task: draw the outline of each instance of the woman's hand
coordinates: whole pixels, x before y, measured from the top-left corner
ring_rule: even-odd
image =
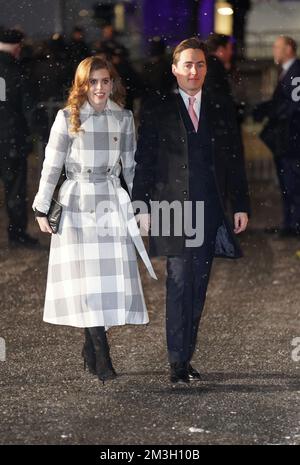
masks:
[[[48,220],[46,216],[42,216],[44,217],[36,217],[36,219],[39,225],[40,229],[42,232],[52,234],[52,230],[49,224]]]

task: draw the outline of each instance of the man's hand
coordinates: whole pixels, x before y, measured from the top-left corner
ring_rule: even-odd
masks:
[[[142,236],[148,235],[148,234],[150,227],[150,214],[146,213],[142,213],[144,214],[140,214],[136,215],[136,220],[139,224],[140,228],[140,232]]]
[[[239,212],[234,214],[234,230],[235,234],[238,234],[245,230],[247,226],[248,222],[248,214],[243,212]]]
[[[49,224],[48,220],[46,216],[42,216],[38,217],[37,215],[36,219],[42,232],[48,233],[52,234],[52,230]]]

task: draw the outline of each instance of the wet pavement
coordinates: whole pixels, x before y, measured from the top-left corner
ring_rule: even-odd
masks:
[[[300,444],[300,351],[293,343],[300,345],[300,326],[299,322],[300,292],[299,280],[300,262],[295,253],[300,246],[298,238],[279,240],[262,232],[262,227],[272,224],[272,218],[279,219],[279,197],[273,186],[259,183],[252,185],[253,215],[248,234],[244,234],[242,241],[245,257],[237,261],[215,259],[205,309],[201,324],[193,364],[202,374],[202,381],[173,387],[170,383],[165,342],[164,302],[165,296],[165,259],[154,259],[153,263],[160,280],[154,281],[149,277],[142,263],[140,267],[150,319],[150,325],[118,327],[109,330],[112,360],[120,377],[104,384],[83,369],[81,354],[83,335],[80,329],[47,324],[42,321],[42,311],[47,269],[48,238],[37,231],[37,226],[31,221],[30,232],[40,238],[42,246],[39,250],[9,249],[7,244],[3,206],[0,215],[1,226],[0,247],[0,337],[4,338],[6,346],[6,361],[0,361],[0,444]],[[30,166],[30,202],[37,182],[36,169]]]

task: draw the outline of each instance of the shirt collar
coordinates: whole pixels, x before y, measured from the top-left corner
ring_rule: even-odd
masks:
[[[178,88],[180,94],[185,102],[188,104],[189,100],[189,99],[191,96],[189,95],[184,91],[180,88]],[[200,91],[196,94],[193,96],[197,99],[194,101],[198,104],[200,104],[201,100],[202,89],[200,89]]]
[[[288,70],[292,65],[296,59],[297,58],[292,58],[283,64],[282,65],[283,70],[286,72],[288,71]]]

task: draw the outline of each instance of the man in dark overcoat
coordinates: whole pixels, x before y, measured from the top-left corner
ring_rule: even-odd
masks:
[[[283,219],[282,224],[271,228],[267,228],[266,232],[277,233],[282,237],[300,235],[300,98],[299,94],[300,74],[300,60],[296,57],[297,45],[293,38],[286,36],[280,36],[275,40],[273,48],[274,61],[281,67],[276,87],[271,100],[264,102],[257,106],[254,112],[254,118],[259,121],[266,117],[267,121],[260,135],[263,141],[273,153],[282,199],[283,209]]]
[[[146,205],[147,211],[139,207],[140,228],[149,229],[150,256],[167,256],[167,267],[166,324],[168,357],[171,368],[171,382],[188,382],[200,379],[200,373],[190,364],[195,348],[198,328],[204,304],[213,256],[236,258],[242,255],[235,235],[245,230],[248,220],[249,205],[248,190],[243,158],[234,109],[230,98],[216,99],[206,92],[204,82],[207,69],[206,62],[206,46],[195,37],[179,43],[174,52],[172,70],[178,82],[178,93],[160,97],[146,104],[142,113],[136,155],[136,168],[133,189],[134,206]],[[234,218],[233,230],[226,214],[227,201],[230,197]],[[168,205],[171,216],[167,222]]]

